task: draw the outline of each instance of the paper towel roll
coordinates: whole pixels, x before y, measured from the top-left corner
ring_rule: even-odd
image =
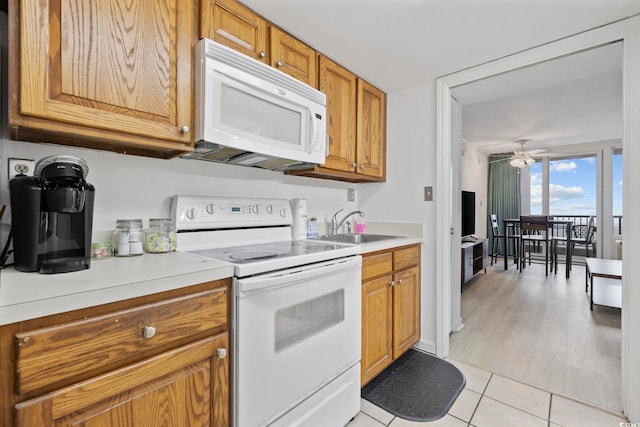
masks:
[[[290,200],[292,212],[292,239],[295,240],[306,239],[307,235],[307,200],[305,199],[298,198]]]

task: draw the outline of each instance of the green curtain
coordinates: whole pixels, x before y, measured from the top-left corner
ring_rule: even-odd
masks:
[[[500,154],[490,155],[488,159],[489,165],[488,173],[487,230],[491,232],[490,214],[497,214],[500,232],[504,234],[504,228],[503,219],[512,218],[519,218],[520,214],[521,199],[520,184],[520,169],[510,165],[509,158],[513,155],[511,154]],[[493,253],[492,240],[490,243],[490,253]]]

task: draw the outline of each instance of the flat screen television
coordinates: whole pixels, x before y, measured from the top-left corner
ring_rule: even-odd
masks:
[[[462,191],[462,198],[461,205],[462,209],[461,222],[461,233],[462,237],[470,236],[475,233],[475,192],[467,191]]]

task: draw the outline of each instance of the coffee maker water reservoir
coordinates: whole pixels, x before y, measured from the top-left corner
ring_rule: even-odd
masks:
[[[88,269],[90,265],[90,256],[94,198],[95,191],[93,186],[85,181],[89,168],[84,160],[74,156],[58,155],[43,158],[36,164],[34,177],[19,175],[10,181],[10,189],[12,216],[12,231],[15,269],[26,272],[59,273]]]

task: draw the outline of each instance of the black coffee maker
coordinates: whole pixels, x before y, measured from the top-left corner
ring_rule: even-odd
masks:
[[[85,181],[88,170],[87,162],[77,157],[64,155],[45,157],[37,162],[33,177],[19,175],[10,181],[10,192],[12,215],[12,231],[15,269],[26,272],[59,273],[76,271],[90,268],[90,253],[94,199],[95,190],[93,186]]]

